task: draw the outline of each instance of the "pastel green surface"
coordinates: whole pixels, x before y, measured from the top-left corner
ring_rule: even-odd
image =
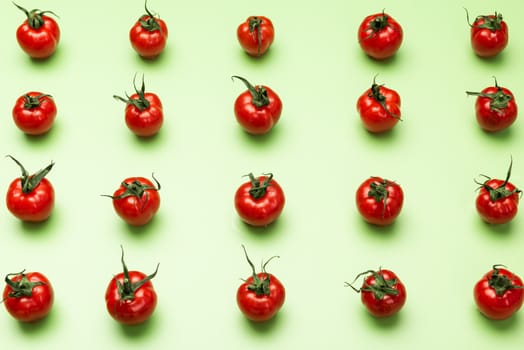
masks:
[[[49,318],[37,324],[21,325],[1,311],[2,348],[54,349],[67,345],[77,349],[157,349],[161,346],[180,349],[314,349],[319,347],[367,349],[520,348],[524,340],[524,311],[503,322],[489,321],[477,312],[472,297],[473,284],[497,262],[524,276],[524,220],[520,213],[511,224],[495,228],[482,223],[474,209],[476,175],[504,177],[512,155],[514,160],[512,182],[524,187],[523,123],[519,120],[507,131],[494,135],[481,132],[474,118],[474,97],[466,97],[465,90],[479,91],[493,82],[492,76],[523,99],[522,64],[524,57],[524,23],[518,19],[522,9],[521,1],[506,1],[495,4],[470,0],[349,2],[331,0],[312,3],[300,1],[149,1],[149,7],[166,21],[170,32],[166,52],[155,62],[142,61],[129,46],[128,29],[143,12],[143,1],[72,1],[20,2],[24,7],[48,9],[58,13],[62,36],[57,55],[44,62],[33,62],[19,49],[14,32],[25,16],[9,2],[1,2],[0,116],[0,154],[12,154],[34,172],[53,160],[57,163],[48,177],[56,189],[56,208],[49,221],[35,226],[20,223],[4,208],[1,212],[0,274],[35,269],[47,275],[55,287],[56,302]],[[159,261],[160,270],[153,282],[160,298],[153,318],[142,327],[122,328],[105,311],[104,292],[110,278],[120,270],[120,244],[125,248],[128,267],[151,273]],[[244,243],[254,262],[280,255],[268,267],[287,287],[287,301],[275,320],[261,325],[251,324],[240,314],[235,301],[236,287],[251,273],[240,246]],[[233,208],[233,193],[249,173],[273,172],[288,199],[281,219],[266,229],[252,229],[240,222]],[[284,110],[278,126],[266,137],[250,137],[239,128],[233,114],[233,100],[246,88],[230,76],[236,75],[271,86],[283,98]],[[376,321],[365,312],[358,295],[343,285],[362,271],[381,267],[394,270],[407,286],[408,302],[397,317]],[[152,171],[162,184],[160,212],[150,226],[130,229],[114,213],[110,200],[99,195],[112,193],[126,176],[151,176]],[[399,181],[405,192],[405,206],[396,224],[381,230],[364,223],[355,211],[354,190],[371,174]],[[132,92],[133,74],[145,75],[146,89],[157,93],[163,101],[166,120],[160,135],[150,140],[139,140],[130,133],[123,121],[124,105],[111,97]],[[369,135],[361,125],[354,105],[359,95],[369,87],[376,73],[378,81],[401,93],[403,119],[388,136]],[[404,26],[404,42],[396,57],[383,63],[366,58],[356,42],[356,32],[361,19],[384,8]],[[33,89],[54,95],[59,110],[55,126],[47,136],[33,138],[22,135],[10,118],[15,98]],[[500,11],[510,26],[510,43],[501,56],[492,60],[480,60],[471,51],[464,6],[472,16]],[[244,55],[236,40],[236,26],[251,14],[269,16],[275,25],[276,39],[268,54],[259,60]],[[0,183],[5,190],[20,170],[6,157],[0,167]]]

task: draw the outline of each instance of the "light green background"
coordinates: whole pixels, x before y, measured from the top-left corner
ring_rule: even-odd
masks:
[[[492,76],[523,99],[524,28],[521,1],[358,1],[173,1],[149,0],[149,6],[167,22],[170,33],[166,52],[155,62],[142,61],[129,46],[128,29],[143,12],[143,1],[24,1],[20,5],[54,10],[63,34],[56,56],[44,62],[33,62],[18,48],[14,32],[25,16],[8,1],[0,3],[2,56],[0,60],[0,154],[12,154],[34,172],[53,160],[57,163],[48,177],[56,189],[56,208],[48,223],[30,226],[17,221],[5,208],[0,213],[0,275],[25,269],[42,271],[53,283],[57,297],[50,318],[33,325],[18,324],[5,311],[0,313],[2,348],[55,349],[66,345],[78,349],[157,349],[162,346],[179,349],[315,349],[321,346],[331,349],[401,349],[520,348],[524,340],[524,313],[502,322],[489,321],[477,312],[472,297],[473,284],[494,264],[501,263],[524,276],[524,221],[520,214],[511,224],[495,228],[482,223],[474,210],[475,177],[481,173],[504,178],[511,155],[514,161],[512,182],[524,187],[523,123],[519,120],[507,131],[493,135],[481,132],[474,119],[474,98],[466,96],[465,90],[479,91],[493,82]],[[123,328],[111,319],[104,308],[104,291],[112,275],[120,271],[120,244],[124,245],[129,268],[151,273],[159,261],[160,269],[154,283],[160,297],[153,319],[141,327]],[[287,301],[275,320],[258,326],[247,321],[236,308],[235,289],[250,273],[240,245],[245,244],[254,262],[280,254],[268,267],[287,287]],[[233,193],[248,173],[274,172],[288,199],[281,219],[266,229],[251,229],[240,222],[233,208]],[[409,300],[399,315],[387,320],[375,320],[366,313],[357,294],[343,285],[361,271],[381,267],[395,270],[406,285]],[[255,138],[242,132],[233,115],[233,99],[245,89],[241,82],[231,80],[230,75],[242,75],[255,84],[269,84],[283,98],[284,108],[280,123],[268,136]],[[151,224],[141,229],[127,227],[114,213],[110,201],[99,194],[110,194],[126,176],[149,176],[153,171],[162,184],[160,212]],[[359,183],[372,174],[398,181],[405,190],[405,206],[396,224],[381,230],[365,224],[356,212],[353,195]],[[164,104],[165,124],[158,137],[141,141],[128,132],[123,120],[124,105],[111,97],[132,92],[133,74],[145,74],[146,88],[159,94]],[[389,135],[377,136],[364,131],[354,107],[358,96],[369,87],[375,74],[379,81],[401,93],[403,120]],[[403,25],[405,38],[396,58],[383,63],[370,60],[361,52],[355,37],[361,19],[384,8]],[[59,110],[55,126],[47,136],[34,138],[23,135],[11,121],[11,109],[17,97],[31,89],[53,94]],[[510,44],[501,56],[488,62],[475,57],[470,47],[464,6],[472,15],[502,12],[510,27]],[[276,40],[266,56],[257,60],[244,55],[236,40],[236,26],[251,14],[271,17],[276,28]],[[4,189],[20,172],[8,158],[1,160],[0,183]]]

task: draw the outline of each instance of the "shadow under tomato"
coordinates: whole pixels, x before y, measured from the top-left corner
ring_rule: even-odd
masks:
[[[497,141],[506,142],[512,138],[514,134],[515,136],[514,126],[511,126],[503,130],[496,132],[491,132],[484,130],[477,125],[478,131],[479,129],[478,133],[483,137],[488,138],[488,139]]]
[[[268,133],[260,135],[256,135],[250,134],[245,131],[238,125],[238,132],[242,141],[251,145],[259,146],[261,147],[265,147],[269,144],[275,142],[274,140],[278,138],[281,132],[281,127],[277,123]]]
[[[402,313],[403,310],[401,310],[395,314],[389,317],[379,318],[380,317],[375,317],[368,313],[367,310],[363,309],[366,319],[370,326],[382,330],[391,330],[396,328],[401,323],[403,318]]]
[[[153,58],[145,58],[139,55],[131,48],[130,49],[132,52],[136,57],[136,62],[141,65],[150,68],[150,67],[161,68],[163,64],[170,61],[170,56],[171,50],[169,45],[166,45],[166,46],[163,51],[157,56]]]
[[[505,224],[491,224],[486,222],[479,218],[476,218],[479,226],[481,226],[483,232],[488,232],[492,238],[497,238],[506,239],[514,233],[513,224],[513,220]]]
[[[402,219],[400,217],[391,224],[386,226],[381,226],[368,223],[359,216],[358,217],[359,227],[360,231],[364,231],[369,236],[382,240],[387,239],[392,239],[397,233],[400,229],[401,224],[397,221]]]
[[[474,308],[474,312],[476,313],[480,323],[487,329],[498,333],[501,332],[509,332],[515,330],[519,327],[521,322],[520,320],[520,316],[518,312],[509,318],[504,320],[493,320],[488,318],[478,311],[478,309]]]
[[[18,321],[18,325],[20,329],[24,334],[29,335],[33,335],[35,336],[40,334],[44,334],[50,330],[56,323],[57,319],[56,314],[56,310],[52,309],[50,313],[44,318],[33,322],[22,322]]]
[[[140,226],[134,226],[126,223],[122,221],[122,225],[124,226],[126,231],[131,234],[132,237],[139,239],[150,239],[152,232],[156,232],[161,225],[161,215],[157,214],[151,219],[151,221],[144,225]]]
[[[118,324],[118,326],[125,337],[133,340],[134,341],[137,339],[143,339],[148,338],[153,336],[154,331],[157,327],[157,318],[154,313],[148,320],[140,324],[136,325],[128,325]]]
[[[248,319],[242,315],[241,317],[243,317],[245,323],[254,333],[259,334],[267,334],[271,332],[277,325],[277,324],[281,323],[281,316],[279,311],[274,317],[267,321],[261,322],[255,322]]]
[[[473,55],[477,62],[481,64],[485,64],[486,66],[490,66],[490,69],[493,69],[493,66],[499,66],[503,65],[506,60],[506,50],[504,50],[497,55],[492,57],[481,57],[477,55],[471,50],[471,55]]]
[[[249,64],[254,67],[258,66],[263,67],[263,66],[268,64],[268,60],[269,62],[275,54],[274,53],[275,49],[271,46],[263,55],[259,56],[252,56],[248,54],[239,46],[239,54],[242,58],[244,62]],[[266,85],[270,83],[264,82],[260,82],[255,84],[261,84]],[[250,80],[249,76],[244,78]]]
[[[43,146],[50,143],[52,141],[56,140],[56,133],[57,125],[55,122],[54,124],[50,130],[44,134],[40,135],[33,135],[23,134],[26,141],[36,146]]]
[[[61,58],[63,58],[63,51],[60,44],[59,44],[56,49],[54,53],[50,56],[46,58],[40,59],[36,58],[32,58],[28,56],[24,52],[24,54],[31,63],[35,66],[39,66],[38,69],[40,69],[43,67],[51,68],[53,67],[57,67],[60,63]]]
[[[268,240],[278,235],[284,231],[284,227],[285,223],[283,222],[283,218],[279,218],[272,223],[266,226],[262,227],[258,227],[250,225],[244,222],[239,218],[237,218],[238,222],[238,226],[239,226],[242,233],[249,235],[248,239],[249,238],[251,239],[255,238],[259,240]]]
[[[57,214],[56,209],[50,216],[50,217],[44,221],[40,222],[32,222],[20,221],[23,233],[32,236],[37,235],[41,236],[44,235],[48,236],[51,232],[55,232],[54,228],[55,228],[57,222],[56,218]]]

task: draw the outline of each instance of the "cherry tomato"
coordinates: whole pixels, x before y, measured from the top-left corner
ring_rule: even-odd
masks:
[[[524,300],[523,286],[523,282],[520,277],[507,270],[503,265],[494,265],[492,270],[488,272],[475,284],[474,291],[474,298],[480,312],[487,317],[494,320],[499,320],[506,319],[510,317],[521,308]]]
[[[244,78],[237,76],[231,78],[236,78],[242,81],[246,86],[248,90],[239,95],[236,100],[234,106],[234,110],[237,121],[246,132],[255,135],[267,134],[277,123],[280,118],[282,110],[282,102],[279,96],[269,87],[261,85],[253,86]]]
[[[401,105],[400,96],[395,90],[387,88],[383,85],[377,85],[374,77],[372,86],[363,93],[357,100],[357,109],[364,127],[369,131],[373,133],[380,133],[388,131],[394,127],[400,119],[401,115],[400,106]]]
[[[383,12],[367,16],[361,23],[358,29],[358,41],[363,51],[369,56],[375,59],[380,60],[386,59],[393,56],[399,49],[403,40],[403,30],[400,24],[388,14]]]
[[[487,179],[482,183],[475,181],[480,185],[478,195],[476,199],[476,209],[482,219],[486,222],[492,224],[502,224],[507,223],[513,219],[517,213],[519,200],[521,192],[517,187],[508,181],[511,175],[512,163],[511,161],[505,180],[492,179],[484,175],[481,175]]]
[[[36,272],[25,273],[23,271],[19,273],[9,274],[5,277],[6,285],[3,292],[3,302],[8,312],[16,319],[22,322],[31,322],[39,320],[48,315],[52,307],[54,299],[54,293],[50,282],[43,274]]]
[[[372,224],[380,226],[384,226],[392,224],[399,215],[403,206],[404,194],[401,186],[394,182],[380,177],[370,177],[363,182],[358,188],[356,192],[356,203],[358,211],[365,221]]]
[[[160,197],[158,192],[161,187],[159,182],[152,176],[156,183],[156,187],[149,179],[142,177],[130,177],[125,179],[120,185],[118,189],[114,192],[112,196],[108,195],[102,195],[112,198],[113,206],[116,213],[127,223],[133,226],[142,226],[151,221],[159,209],[160,203]]]
[[[40,222],[46,220],[51,214],[54,204],[54,190],[52,184],[45,177],[53,167],[53,162],[45,168],[40,170],[31,176],[20,162],[11,156],[7,155],[21,168],[22,176],[13,180],[8,188],[6,198],[6,204],[8,209],[14,216],[23,221],[30,222]]]
[[[128,128],[136,135],[140,137],[149,137],[158,133],[163,124],[163,107],[160,99],[155,93],[145,92],[145,84],[142,78],[142,85],[139,91],[136,86],[135,80],[132,81],[136,92],[129,97],[126,95],[127,99],[116,95],[112,96],[116,99],[126,103],[125,114],[125,121]]]
[[[238,214],[243,221],[248,224],[254,226],[266,226],[272,223],[280,216],[285,204],[285,198],[284,193],[281,187],[273,178],[273,174],[269,173],[256,178],[250,173],[249,175],[250,181],[242,184],[237,190],[234,197],[235,207]]]
[[[494,57],[504,50],[508,43],[509,38],[508,27],[501,14],[496,12],[494,15],[487,15],[477,16],[473,23],[474,24],[469,24],[469,15],[466,9],[468,23],[471,27],[470,32],[470,39],[473,50],[479,57],[487,58]]]
[[[43,11],[36,9],[29,11],[22,7],[14,3],[15,6],[26,14],[27,18],[17,29],[16,36],[18,42],[23,51],[27,53],[31,57],[37,59],[42,59],[50,57],[55,51],[60,39],[60,30],[56,21],[45,14],[57,15],[50,11]]]
[[[155,59],[165,48],[168,36],[168,30],[165,21],[152,14],[147,7],[147,1],[145,1],[145,14],[140,17],[132,27],[129,34],[130,41],[133,48],[141,57],[148,59]]]
[[[12,111],[12,116],[16,125],[20,130],[29,135],[40,135],[50,131],[57,113],[56,105],[51,95],[33,91],[25,94],[17,99]]]
[[[266,272],[265,267],[275,256],[263,263],[262,272],[256,273],[254,266],[248,256],[244,246],[242,246],[247,260],[252,270],[252,275],[245,280],[238,288],[236,297],[238,306],[242,313],[250,320],[256,322],[262,322],[267,321],[274,317],[284,304],[285,298],[285,288],[278,278],[272,274]]]
[[[237,27],[237,38],[241,46],[247,54],[257,57],[262,56],[269,48],[273,42],[275,33],[273,24],[269,18],[262,16],[249,16],[246,20]]]
[[[146,275],[139,271],[129,271],[124,261],[124,253],[122,248],[121,262],[123,266],[123,271],[112,278],[106,290],[105,297],[107,311],[115,320],[125,325],[134,325],[142,323],[149,319],[155,310],[157,303],[157,295],[155,290],[151,281],[157,274],[159,265],[157,265],[156,269],[151,275]]]
[[[380,269],[377,271],[371,270],[361,273],[356,277],[354,282],[350,284],[346,282],[346,286],[350,286],[352,289],[361,294],[361,300],[371,315],[380,318],[389,317],[400,311],[405,304],[407,296],[405,286],[394,272],[386,269]],[[353,286],[357,279],[364,275],[368,275],[364,280],[361,288],[358,289]]]
[[[477,92],[465,92],[469,95],[477,96],[475,107],[477,121],[481,128],[489,132],[494,132],[504,130],[514,123],[517,117],[518,111],[517,105],[514,96],[510,90],[504,87],[500,87],[495,78],[495,86],[491,86],[484,89],[479,93]]]

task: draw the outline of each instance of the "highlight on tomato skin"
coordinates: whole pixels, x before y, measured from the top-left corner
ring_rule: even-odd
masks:
[[[504,21],[501,13],[497,13],[486,15],[480,15],[476,17],[472,24],[470,22],[468,9],[465,9],[467,21],[470,28],[470,42],[474,53],[479,57],[485,59],[490,59],[496,57],[507,47],[509,40],[509,29],[507,23]]]
[[[275,30],[272,22],[268,17],[262,16],[250,16],[237,27],[237,40],[244,51],[249,55],[253,57],[261,57],[268,51],[274,40],[275,36]]]
[[[42,135],[48,132],[52,127],[57,114],[57,109],[55,101],[51,95],[35,91],[30,91],[19,97],[16,101],[12,111],[13,120],[16,126],[25,134],[35,136]]]
[[[154,14],[147,8],[147,0],[145,2],[145,14],[141,15],[131,28],[129,34],[129,39],[132,47],[138,55],[145,59],[150,60],[156,59],[164,50],[167,44],[168,34],[168,29],[165,21],[159,18],[159,16]]]
[[[393,57],[397,52],[402,44],[404,35],[402,27],[392,16],[384,12],[380,13],[376,13],[365,17],[359,26],[357,35],[359,44],[364,53],[375,60],[384,60]]]
[[[400,214],[404,203],[404,193],[401,186],[395,182],[381,177],[373,176],[363,181],[356,190],[355,198],[357,210],[362,218],[370,224],[381,226],[387,226],[393,224]]]

